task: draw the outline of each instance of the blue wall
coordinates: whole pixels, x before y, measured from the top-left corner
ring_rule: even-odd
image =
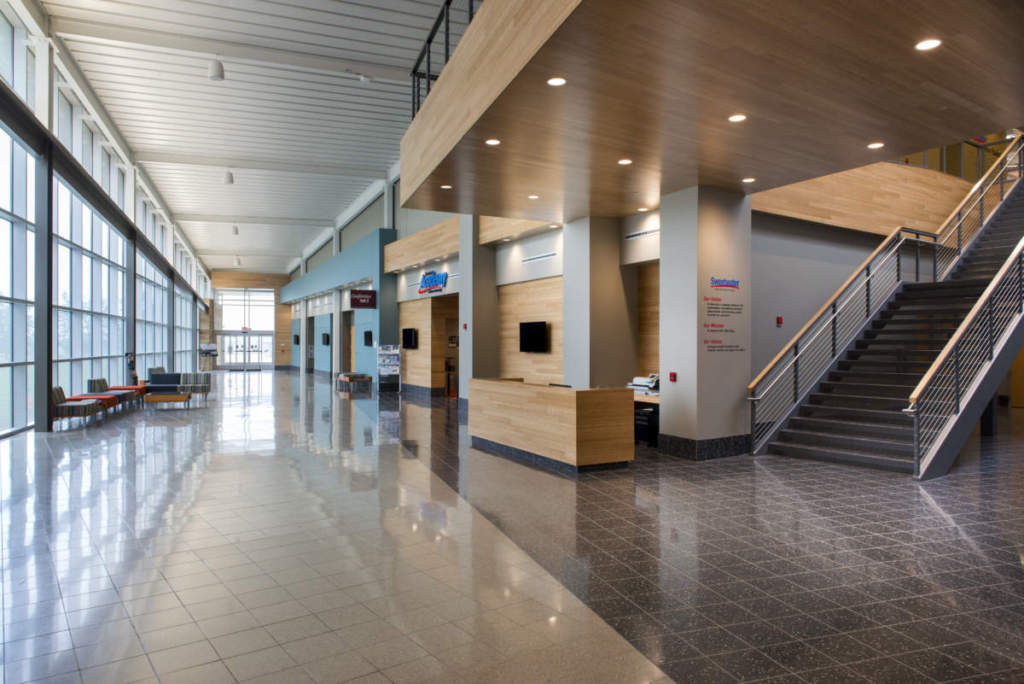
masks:
[[[300,335],[301,323],[302,323],[301,319],[292,319],[291,326],[291,365],[297,369],[300,365],[301,359],[301,346],[294,343],[295,337]]]
[[[291,303],[322,292],[341,288],[368,278],[377,292],[378,309],[356,309],[353,316],[354,338],[353,371],[377,377],[377,346],[381,344],[398,344],[398,312],[396,298],[396,275],[384,274],[383,259],[384,246],[395,240],[395,229],[381,228],[359,240],[311,271],[281,288],[280,303]],[[371,331],[373,338],[373,346],[364,346],[365,331]],[[315,354],[320,350],[320,336],[317,332]],[[293,361],[297,361],[296,351],[300,351],[293,348]]]
[[[335,340],[331,339],[329,345],[323,345],[323,335],[326,334],[330,336],[332,333],[332,314],[323,314],[314,317],[314,370],[329,372],[331,371],[331,350]]]

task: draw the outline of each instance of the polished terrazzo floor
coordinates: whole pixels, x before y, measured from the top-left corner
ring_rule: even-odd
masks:
[[[0,441],[5,681],[322,682],[359,681],[646,682],[666,675],[677,681],[861,682],[1024,681],[1024,412],[1004,411],[1001,436],[983,443],[975,437],[955,473],[922,485],[904,476],[772,457],[741,457],[694,464],[641,449],[631,467],[568,477],[470,449],[454,401],[346,399],[324,381],[283,373],[221,375],[209,405],[188,411],[151,407],[88,427],[45,436],[26,434]]]

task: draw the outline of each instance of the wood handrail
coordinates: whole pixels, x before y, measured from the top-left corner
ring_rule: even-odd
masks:
[[[964,207],[974,194],[974,191],[982,187],[992,172],[1002,164],[1005,158],[1024,136],[1024,134],[1019,134],[1010,143],[993,165],[986,172],[972,188],[940,226],[937,235],[941,236],[943,231],[953,219]]]
[[[796,343],[819,318],[842,294],[846,289],[865,269],[886,246],[898,235],[906,229],[898,226],[860,265],[835,292],[782,349],[747,386],[747,391],[753,391],[775,365]]]
[[[925,389],[939,369],[953,351],[978,313],[986,306],[991,295],[1000,284],[1007,271],[1020,256],[1024,248],[1024,239],[1022,237],[1011,254],[986,288],[921,380],[910,395],[909,402],[912,408],[916,403]]]

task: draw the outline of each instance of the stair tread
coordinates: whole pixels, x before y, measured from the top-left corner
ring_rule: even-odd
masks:
[[[909,456],[905,457],[876,454],[858,450],[831,448],[824,448],[777,440],[769,444],[769,454],[771,448],[775,446],[794,449],[807,452],[812,455],[816,452],[821,452],[840,457],[845,457],[848,461],[861,464],[868,463],[886,464],[892,466],[909,466],[907,472],[911,472],[913,465],[913,458]],[[906,468],[900,467],[900,471]]]
[[[821,422],[836,426],[847,426],[858,429],[867,430],[892,430],[905,431],[912,436],[912,427],[908,426],[900,426],[889,423],[882,423],[876,422],[813,417],[809,416],[795,416],[794,420]]]
[[[827,438],[837,438],[847,440],[870,441],[885,446],[885,445],[902,448],[912,444],[912,440],[900,441],[875,437],[870,437],[848,434],[839,434],[827,432],[822,432],[797,428],[792,428],[786,427],[780,433],[795,433],[799,435],[817,436]]]

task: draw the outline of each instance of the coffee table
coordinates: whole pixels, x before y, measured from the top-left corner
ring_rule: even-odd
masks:
[[[187,409],[191,397],[191,393],[185,393],[148,393],[144,395],[144,399],[145,403],[165,403],[182,402]]]

